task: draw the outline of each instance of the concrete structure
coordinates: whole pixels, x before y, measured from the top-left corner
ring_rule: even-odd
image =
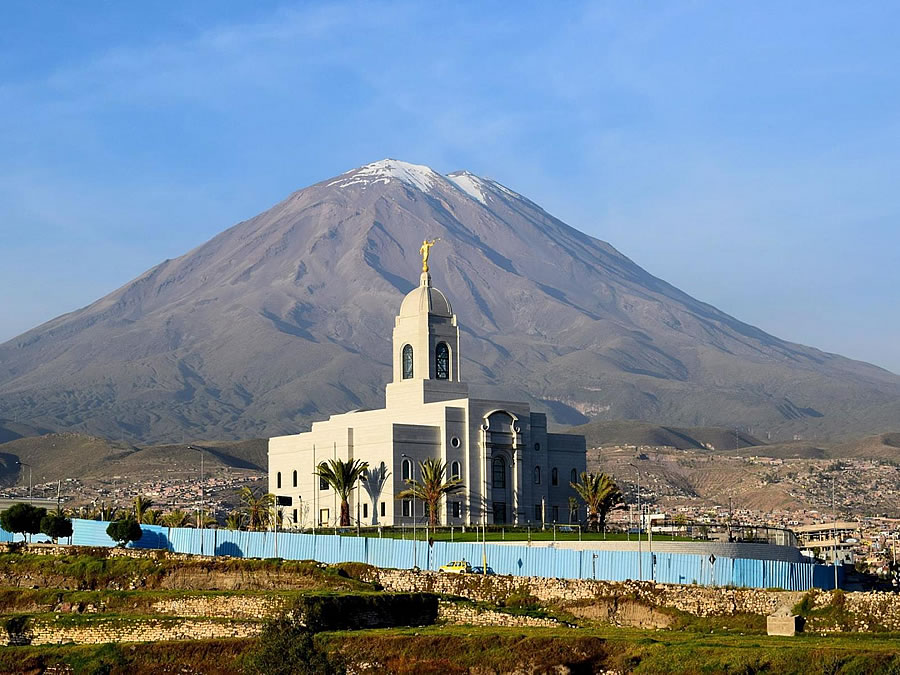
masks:
[[[286,527],[312,527],[336,524],[341,506],[335,493],[313,473],[318,465],[327,459],[362,460],[369,464],[369,474],[351,500],[351,517],[364,525],[401,525],[424,521],[425,511],[422,501],[397,500],[396,495],[408,487],[407,480],[421,480],[419,462],[432,457],[446,463],[448,477],[459,477],[465,490],[446,498],[440,508],[441,524],[518,524],[569,521],[568,500],[575,493],[569,486],[586,467],[586,450],[583,436],[548,433],[545,414],[532,412],[527,403],[470,398],[460,371],[460,345],[458,321],[445,295],[433,286],[425,264],[419,285],[403,299],[393,330],[393,381],[387,385],[385,409],[350,411],[313,424],[309,432],[273,438],[269,442],[269,491],[275,495],[292,499],[285,511]]]
[[[836,560],[844,564],[852,564],[854,560],[854,550],[859,544],[859,539],[861,535],[859,523],[848,521],[840,521],[833,523],[824,523],[794,527],[793,530],[800,540],[800,546],[813,557],[832,563]]]
[[[794,636],[798,631],[798,617],[795,615],[787,614],[785,615],[773,615],[767,616],[767,634],[778,636]]]

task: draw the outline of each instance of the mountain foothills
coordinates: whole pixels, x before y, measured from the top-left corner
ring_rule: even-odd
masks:
[[[165,261],[93,304],[48,322],[0,346],[0,414],[43,428],[155,443],[192,438],[252,438],[294,432],[331,413],[383,404],[383,386],[390,376],[391,331],[400,300],[419,281],[421,240],[440,238],[429,259],[434,283],[446,293],[462,323],[463,375],[470,383],[529,400],[559,424],[581,424],[593,420],[636,419],[673,426],[738,426],[762,440],[785,440],[794,436],[839,438],[891,430],[900,415],[900,377],[874,366],[783,341],[691,297],[648,273],[608,244],[577,231],[500,183],[465,172],[442,175],[426,167],[385,159],[303,189],[258,216],[238,224],[177,259]],[[683,264],[703,264],[699,257]]]

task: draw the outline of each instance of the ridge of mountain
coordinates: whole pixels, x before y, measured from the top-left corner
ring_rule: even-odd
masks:
[[[900,377],[881,368],[779,339],[703,303],[643,270],[611,245],[572,228],[504,185],[461,170],[444,176],[425,166],[383,159],[299,190],[263,213],[235,225],[178,258],[165,261],[87,307],[65,314],[0,345],[0,414],[38,426],[143,442],[177,441],[183,437],[255,438],[301,430],[314,420],[349,409],[381,406],[391,361],[391,329],[402,295],[413,288],[421,262],[417,251],[423,238],[441,238],[430,259],[434,284],[446,293],[459,317],[462,336],[462,374],[476,394],[486,386],[546,411],[555,424],[578,424],[594,419],[638,419],[669,426],[751,426],[757,436],[775,440],[803,437],[843,437],[891,430],[900,412]]]
[[[585,436],[587,448],[597,448],[605,446],[636,446],[669,447],[684,450],[706,450],[714,452],[734,451],[750,447],[761,447],[761,453],[765,453],[765,443],[748,433],[721,427],[676,427],[650,424],[638,421],[619,420],[617,421],[594,421],[587,424],[570,428],[567,432]]]

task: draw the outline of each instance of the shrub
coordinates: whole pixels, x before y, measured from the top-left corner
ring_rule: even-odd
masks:
[[[120,546],[125,546],[127,543],[140,540],[142,536],[142,531],[139,523],[134,518],[128,518],[111,522],[107,528],[107,534],[112,539]]]
[[[0,513],[0,525],[7,531],[13,533],[19,533],[23,535],[23,542],[26,534],[38,534],[41,530],[41,520],[47,514],[46,509],[35,507],[33,505],[24,503],[17,503]]]
[[[266,673],[270,675],[332,675],[346,672],[343,666],[337,658],[330,656],[326,650],[318,644],[313,633],[293,618],[282,617],[267,624],[257,641],[256,646],[247,656],[244,661],[244,670],[248,673]]]

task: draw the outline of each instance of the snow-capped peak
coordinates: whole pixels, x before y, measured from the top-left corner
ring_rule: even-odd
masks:
[[[442,178],[439,174],[427,166],[413,164],[393,159],[384,159],[366,165],[358,169],[353,170],[328,184],[330,186],[347,187],[351,185],[360,185],[364,188],[370,184],[387,183],[394,179],[399,180],[423,191],[428,191]]]
[[[457,187],[470,196],[483,204],[487,204],[487,197],[484,190],[484,184],[481,178],[467,171],[457,171],[447,175],[447,178],[454,183]]]

